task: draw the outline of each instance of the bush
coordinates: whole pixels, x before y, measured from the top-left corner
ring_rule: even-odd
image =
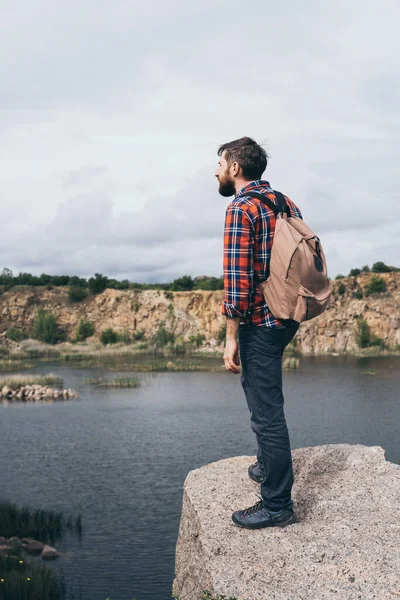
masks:
[[[368,296],[374,293],[382,293],[386,291],[386,284],[384,279],[383,278],[376,275],[372,275],[370,278],[368,283],[365,289],[365,295]]]
[[[357,268],[354,268],[353,270],[352,268],[349,274],[350,277],[354,277],[359,275],[361,274],[361,270]]]
[[[155,334],[153,338],[153,342],[159,347],[163,347],[170,343],[174,341],[174,336],[173,332],[166,330],[164,323],[160,323],[157,333]]]
[[[357,292],[353,292],[353,294],[352,294],[354,298],[359,299],[359,300],[363,298],[363,293],[360,291],[355,291]]]
[[[387,347],[384,340],[380,338],[371,332],[368,324],[366,320],[360,315],[357,319],[356,324],[356,341],[360,348],[364,348],[368,347],[377,346],[383,348]]]
[[[366,320],[360,315],[356,321],[355,334],[356,332],[356,341],[359,347],[362,348],[368,347],[370,345],[371,337],[370,329],[368,324]]]
[[[100,339],[102,344],[104,345],[117,343],[119,341],[119,337],[117,332],[111,328],[107,328],[101,332]]]
[[[144,331],[140,330],[137,330],[133,332],[133,336],[132,336],[134,341],[139,341],[143,339],[144,339],[145,335]]]
[[[88,337],[92,336],[94,333],[94,324],[89,321],[82,318],[79,322],[75,330],[74,340],[78,342],[83,341]]]
[[[128,331],[124,331],[121,333],[117,334],[118,338],[118,341],[122,342],[125,344],[130,344],[132,341],[132,339]]]
[[[98,273],[96,273],[94,278],[90,278],[88,282],[89,290],[95,295],[102,293],[108,286],[108,278]]]
[[[18,342],[22,340],[27,338],[27,336],[25,332],[24,333],[21,329],[14,327],[12,327],[8,329],[7,334],[7,338],[13,341]]]
[[[194,286],[194,282],[191,276],[186,275],[173,281],[170,287],[171,291],[190,291],[192,290]]]
[[[68,292],[69,300],[73,303],[79,302],[87,298],[88,293],[86,288],[75,286],[70,286]]]
[[[343,279],[344,277],[344,275],[340,274],[338,274],[335,278],[335,280]]]
[[[342,283],[341,282],[338,286],[337,290],[339,295],[344,295],[344,294],[346,290],[346,286]]]
[[[51,313],[47,313],[42,309],[38,309],[31,332],[31,337],[40,341],[50,344],[55,344],[58,339],[57,325],[56,318]]]
[[[194,283],[194,289],[209,291],[222,290],[224,289],[224,281],[223,277],[201,277],[199,278],[195,278]]]
[[[194,335],[190,336],[189,341],[197,348],[199,348],[202,344],[205,339],[205,336],[202,334],[196,334],[198,335]]]
[[[362,272],[366,273],[370,272],[370,269],[368,265],[364,265],[366,266],[363,266],[361,270],[362,270]]]
[[[375,263],[374,263],[372,267],[372,272],[377,273],[382,273],[389,272],[393,269],[392,268],[388,266],[383,262],[379,261]]]

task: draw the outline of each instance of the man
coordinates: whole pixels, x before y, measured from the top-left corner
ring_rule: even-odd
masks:
[[[290,442],[283,408],[284,402],[282,391],[282,358],[283,350],[296,334],[299,324],[294,321],[280,321],[272,315],[257,284],[268,278],[270,258],[276,221],[275,213],[259,198],[251,197],[251,192],[262,193],[276,204],[276,197],[268,181],[260,179],[267,166],[267,153],[252,138],[244,137],[220,146],[218,151],[219,161],[215,175],[219,183],[219,193],[225,197],[236,195],[227,207],[224,234],[224,298],[222,313],[228,318],[224,359],[226,369],[233,373],[239,373],[241,364],[241,381],[250,412],[252,429],[256,435],[258,445],[257,462],[249,467],[248,472],[251,479],[261,484],[261,500],[251,507],[233,513],[232,518],[237,526],[253,529],[274,526],[283,527],[295,521],[291,496],[293,476]],[[289,198],[284,197],[292,215],[302,218],[299,209]]]

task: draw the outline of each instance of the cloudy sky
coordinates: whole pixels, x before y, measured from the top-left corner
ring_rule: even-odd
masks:
[[[299,204],[306,222],[320,235],[327,257],[330,276],[380,260],[400,266],[399,138],[400,128],[400,38],[398,34],[400,3],[396,0],[302,0],[273,1],[179,0],[0,0],[0,154],[1,158],[0,205],[2,267],[34,273],[91,275],[95,272],[142,282],[166,282],[182,275],[222,274],[222,232],[227,200],[218,195],[215,177],[218,145],[246,134],[265,144],[271,158],[264,177]]]

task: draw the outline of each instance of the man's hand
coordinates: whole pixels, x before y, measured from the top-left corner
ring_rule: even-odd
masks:
[[[240,371],[240,364],[238,343],[236,339],[228,339],[225,346],[224,359],[226,370],[238,374]]]

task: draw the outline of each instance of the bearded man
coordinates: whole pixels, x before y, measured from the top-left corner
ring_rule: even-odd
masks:
[[[257,438],[257,462],[249,466],[248,473],[251,479],[261,484],[261,499],[255,505],[233,513],[232,518],[235,524],[241,527],[253,529],[276,526],[283,527],[295,521],[291,492],[293,484],[293,474],[290,441],[284,413],[284,400],[282,390],[282,357],[284,349],[296,334],[299,324],[294,321],[280,321],[271,312],[256,285],[268,278],[271,252],[276,222],[275,212],[260,198],[252,197],[252,193],[261,194],[278,205],[277,197],[269,182],[261,178],[267,166],[267,152],[251,138],[244,137],[220,146],[218,150],[219,162],[215,175],[219,183],[219,193],[225,197],[235,196],[226,209],[224,236],[224,299],[221,313],[226,316],[227,326],[224,361],[227,371],[237,374],[241,371],[241,382],[250,412],[251,426]],[[292,216],[302,218],[300,210],[288,197],[283,196]]]

